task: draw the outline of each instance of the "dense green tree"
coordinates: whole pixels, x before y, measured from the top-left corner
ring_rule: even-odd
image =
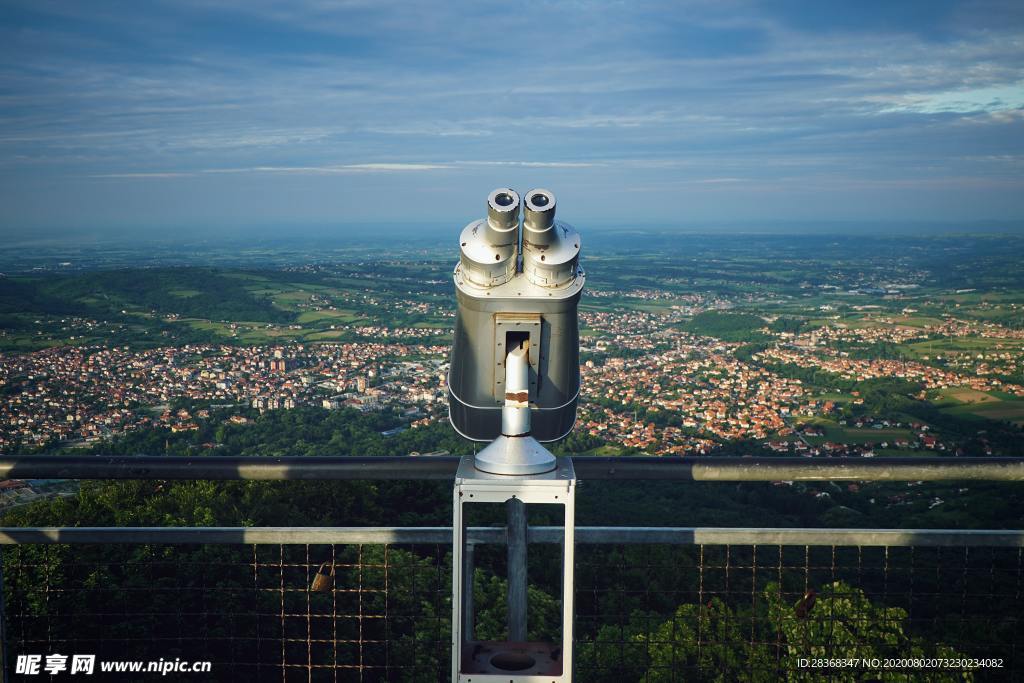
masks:
[[[766,326],[765,320],[761,316],[753,314],[716,311],[707,311],[695,315],[690,322],[684,325],[683,329],[691,333],[714,337],[727,341],[742,341],[747,342],[764,340],[769,336],[756,331]]]
[[[821,588],[820,594],[810,591],[794,603],[788,602],[776,583],[768,583],[753,606],[732,607],[716,595],[703,604],[680,604],[666,621],[656,614],[634,612],[625,624],[601,626],[594,638],[579,645],[581,666],[594,669],[594,681],[644,680],[660,683],[685,679],[719,682],[819,681],[826,672],[830,680],[848,682],[872,680],[906,683],[913,681],[974,681],[971,670],[923,668],[909,670],[864,664],[849,667],[815,668],[800,667],[800,659],[865,659],[942,657],[952,659],[964,656],[947,645],[929,645],[906,631],[908,616],[904,609],[873,604],[863,591],[838,580]]]

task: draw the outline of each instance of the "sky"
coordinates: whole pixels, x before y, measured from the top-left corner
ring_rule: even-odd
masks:
[[[1024,224],[1024,4],[1020,0],[804,2],[710,1],[538,2],[331,0],[4,1],[0,6],[0,234],[96,236],[114,230],[142,236],[208,234],[259,226],[285,231],[311,225],[344,231],[381,223],[462,225],[483,214],[486,196],[494,187],[547,187],[558,196],[560,217],[576,225],[865,224],[997,221]]]

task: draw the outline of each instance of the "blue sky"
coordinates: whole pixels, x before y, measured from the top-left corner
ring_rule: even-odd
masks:
[[[12,235],[51,231],[92,234],[107,228],[165,235],[168,229],[215,232],[249,225],[326,226],[379,222],[464,223],[482,212],[485,196],[495,186],[548,187],[559,196],[561,216],[575,223],[687,224],[1024,220],[1024,6],[1020,1],[698,2],[400,2],[345,0],[175,0],[144,2],[5,0],[0,9],[0,230]]]

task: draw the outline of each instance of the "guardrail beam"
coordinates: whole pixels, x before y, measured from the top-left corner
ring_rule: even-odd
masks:
[[[0,527],[0,545],[29,544],[189,544],[300,545],[333,544],[343,545],[372,544],[452,544],[451,527],[33,527]],[[936,547],[1024,547],[1024,530],[875,529],[641,527],[576,527],[576,543],[581,544],[758,545]],[[468,541],[473,544],[506,544],[508,536],[505,527],[473,527],[468,530]],[[534,526],[527,529],[528,542],[557,544],[563,540],[563,527]]]
[[[331,456],[323,457],[301,456],[67,456],[33,455],[29,456],[0,456],[0,478],[183,480],[453,480],[460,458],[456,456]],[[596,480],[749,481],[912,481],[969,480],[1024,481],[1024,458],[993,457],[983,458],[931,457],[869,458],[822,458],[784,457],[754,458],[725,456],[673,457],[626,456],[622,457],[571,456],[578,479]]]

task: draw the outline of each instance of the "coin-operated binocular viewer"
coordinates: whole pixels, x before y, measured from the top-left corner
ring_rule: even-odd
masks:
[[[453,272],[458,306],[448,386],[450,419],[455,430],[471,440],[492,442],[476,455],[462,458],[454,486],[453,623],[453,681],[457,683],[557,682],[572,681],[574,505],[576,478],[569,458],[557,459],[540,443],[563,439],[574,426],[580,386],[577,308],[585,278],[579,265],[580,237],[571,226],[554,220],[556,197],[545,189],[530,190],[523,201],[513,189],[500,188],[488,196],[487,217],[470,223],[461,233],[460,261]],[[508,565],[508,629],[505,640],[475,640],[473,588],[475,541],[468,536],[468,522],[477,504],[504,504],[507,517]],[[527,506],[543,506],[562,515],[561,590],[562,624],[560,642],[530,642],[527,609]]]

